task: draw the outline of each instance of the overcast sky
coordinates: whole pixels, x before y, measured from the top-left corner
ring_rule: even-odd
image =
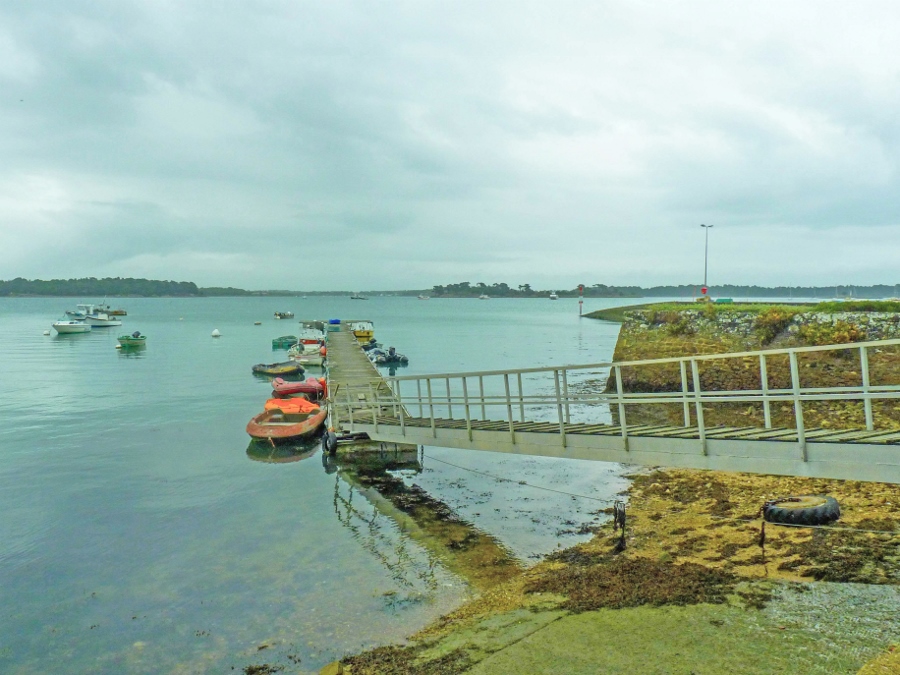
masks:
[[[0,278],[141,277],[260,289],[400,289],[464,281],[567,288],[583,283],[652,285],[703,281],[703,223],[710,223],[710,283],[803,284],[900,283],[900,47],[900,2],[797,2],[388,2],[43,0],[0,4]]]

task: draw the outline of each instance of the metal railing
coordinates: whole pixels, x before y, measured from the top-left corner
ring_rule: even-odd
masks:
[[[390,424],[400,426],[404,435],[407,418],[416,416],[430,420],[432,435],[436,436],[437,419],[464,420],[471,441],[474,420],[504,421],[512,443],[516,444],[516,424],[537,420],[557,424],[561,445],[566,446],[567,427],[577,411],[579,417],[595,423],[598,418],[611,420],[613,409],[618,419],[617,427],[628,449],[628,407],[681,404],[684,429],[696,429],[705,455],[707,427],[703,409],[713,404],[730,403],[761,404],[765,429],[773,429],[773,405],[792,405],[794,425],[802,457],[806,461],[806,426],[804,420],[804,403],[838,401],[861,401],[864,414],[864,428],[869,431],[876,429],[872,401],[900,399],[900,383],[872,385],[869,354],[900,346],[900,339],[869,342],[628,361],[518,369],[387,377],[392,394],[386,394],[369,385],[364,406],[353,399],[354,392],[344,391],[345,402],[338,399],[335,406],[341,417],[348,420],[352,431],[355,423],[379,426],[379,416],[391,415]],[[800,360],[806,355],[819,352],[836,352],[849,367],[851,358],[858,358],[859,372],[846,371],[860,377],[858,386],[801,386]],[[760,388],[704,391],[701,385],[701,367],[713,361],[732,359],[756,362]],[[681,386],[678,390],[646,393],[625,391],[623,370],[676,365]],[[788,358],[790,387],[771,388],[769,366],[777,357]],[[580,391],[585,375],[597,375],[614,383],[614,391]]]

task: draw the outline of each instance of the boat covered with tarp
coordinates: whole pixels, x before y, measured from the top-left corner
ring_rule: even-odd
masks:
[[[251,367],[252,372],[256,374],[280,376],[298,374],[302,374],[304,370],[302,365],[293,361],[266,364],[257,364]]]

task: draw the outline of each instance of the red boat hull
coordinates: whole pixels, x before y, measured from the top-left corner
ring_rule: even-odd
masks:
[[[327,415],[327,410],[323,408],[312,414],[303,414],[297,415],[283,414],[278,409],[266,411],[254,417],[248,424],[246,428],[248,434],[252,437],[258,439],[276,441],[297,440],[314,435],[324,423]]]
[[[295,381],[287,381],[277,377],[272,383],[273,390],[276,394],[283,395],[302,393],[307,394],[316,399],[322,398],[325,393],[325,387],[314,378],[308,378],[307,380],[299,382]]]

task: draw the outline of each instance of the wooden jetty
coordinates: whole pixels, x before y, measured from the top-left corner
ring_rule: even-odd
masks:
[[[328,400],[330,425],[338,435],[350,432],[355,420],[375,420],[382,415],[408,415],[394,396],[393,391],[363,350],[351,330],[351,325],[364,320],[342,320],[341,324],[330,324],[326,333]],[[418,447],[404,443],[368,443],[364,442],[354,444],[353,450],[357,452],[368,447],[377,450],[384,450],[388,444],[392,451]]]

